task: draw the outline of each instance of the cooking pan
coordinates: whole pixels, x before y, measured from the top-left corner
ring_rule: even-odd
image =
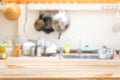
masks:
[[[55,31],[59,32],[59,35],[58,39],[60,39],[62,32],[66,31],[69,27],[70,21],[70,20],[68,16],[65,11],[59,11],[53,18],[52,22],[52,26]]]
[[[54,31],[52,27],[52,20],[53,14],[49,12],[44,12],[40,13],[39,17],[35,22],[34,26],[37,31],[41,31],[41,30],[48,34]]]
[[[38,19],[36,20],[34,24],[34,28],[38,31],[41,31],[44,25],[44,21],[42,19],[43,14],[40,12]]]
[[[44,32],[49,34],[50,33],[54,31],[52,27],[52,22],[53,14],[49,12],[45,12],[42,16],[42,19],[44,22],[43,30]]]

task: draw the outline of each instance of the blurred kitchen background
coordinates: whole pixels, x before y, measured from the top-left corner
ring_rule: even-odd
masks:
[[[77,49],[81,46],[87,45],[96,46],[94,47],[99,48],[103,45],[107,45],[106,46],[113,49],[118,50],[120,49],[120,32],[118,31],[113,31],[113,27],[114,25],[119,23],[120,21],[120,5],[119,0],[85,0],[80,2],[79,0],[75,2],[74,1],[74,0],[67,1],[67,0],[59,2],[58,2],[54,0],[45,0],[47,1],[37,0],[28,0],[28,3],[27,0],[15,0],[6,0],[8,3],[14,1],[12,2],[20,3],[19,5],[21,10],[21,14],[18,20],[13,20],[13,21],[6,19],[3,15],[2,10],[3,4],[0,5],[0,40],[15,39],[18,35],[23,37],[25,36],[24,29],[26,27],[28,38],[30,40],[38,40],[39,38],[43,38],[43,37],[54,42],[59,46],[64,46],[65,42],[69,39],[70,43],[72,49]],[[47,9],[55,10],[59,9],[60,10],[65,10],[68,15],[69,15],[70,19],[70,26],[66,31],[62,33],[61,37],[58,41],[58,37],[59,33],[55,32],[48,34],[47,34],[42,31],[36,31],[34,28],[34,24],[39,15],[40,10],[49,10]],[[28,8],[26,13],[26,3]],[[33,4],[38,2],[38,4]],[[58,3],[56,5],[54,4]],[[59,3],[61,3],[62,4],[58,4]],[[53,5],[55,6],[53,7],[52,7]],[[27,22],[26,20],[27,17]]]

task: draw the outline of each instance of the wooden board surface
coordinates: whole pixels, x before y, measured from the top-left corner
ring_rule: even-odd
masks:
[[[4,0],[7,2],[11,2],[24,3],[54,3],[52,2],[57,3],[65,3],[70,2],[71,3],[75,2],[80,3],[116,3],[120,2],[120,0]]]
[[[52,80],[54,79],[59,80],[57,79],[64,80],[81,80],[79,79],[83,80],[85,79],[86,80],[104,80],[102,79],[109,80],[111,79],[116,80],[120,80],[120,61],[119,57],[117,57],[112,60],[108,60],[90,59],[65,59],[49,58],[29,57],[21,57],[15,58],[11,57],[6,60],[0,60],[0,79],[3,80],[8,80],[8,79],[12,80],[22,78],[23,80],[30,79],[42,80],[43,79],[48,80],[48,79]]]

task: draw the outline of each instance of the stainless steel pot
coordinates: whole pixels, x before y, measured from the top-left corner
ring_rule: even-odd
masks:
[[[70,20],[68,16],[65,11],[59,11],[53,18],[52,22],[52,26],[55,31],[59,32],[59,36],[58,39],[59,39],[62,33],[63,32],[67,30],[69,26],[70,22]]]

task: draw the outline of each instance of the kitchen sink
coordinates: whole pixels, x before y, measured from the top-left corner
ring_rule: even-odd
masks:
[[[69,54],[61,54],[58,56],[62,59],[98,59],[98,54],[92,53],[81,53],[75,54],[77,53],[73,53]]]
[[[93,54],[87,53],[89,54],[80,54],[80,58],[83,59],[98,59],[98,54]]]

